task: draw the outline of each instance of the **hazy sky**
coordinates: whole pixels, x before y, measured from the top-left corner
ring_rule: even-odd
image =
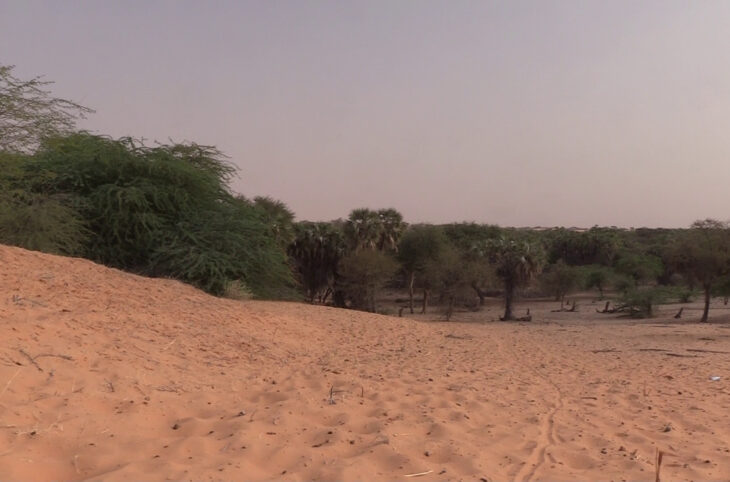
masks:
[[[54,93],[80,102],[98,111],[82,126],[100,133],[163,140],[189,140],[218,146],[242,169],[233,189],[246,195],[269,195],[287,202],[300,219],[326,220],[345,216],[354,207],[396,207],[411,222],[479,221],[507,225],[554,225],[685,226],[698,217],[730,218],[730,1],[435,1],[413,0],[361,1],[64,1],[0,0],[0,64],[15,64],[18,77],[42,74],[55,81]]]

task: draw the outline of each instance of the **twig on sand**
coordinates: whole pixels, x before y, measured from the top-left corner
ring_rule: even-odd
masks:
[[[408,474],[404,475],[404,477],[417,477],[427,475],[433,473],[433,470],[429,470],[427,471],[418,473]]]
[[[171,347],[177,340],[177,338],[175,338],[162,349],[162,351],[165,351]]]
[[[37,355],[33,358],[46,357],[56,357],[64,359],[69,361],[73,361],[73,357],[69,356],[70,355],[56,354],[48,353],[44,353],[42,354]]]
[[[17,350],[28,359],[38,370],[39,371],[43,372],[43,370],[34,359],[34,358],[21,348]]]
[[[70,356],[61,354],[45,353],[40,354],[33,357],[23,349],[19,347],[18,351],[30,361],[39,371],[43,372],[43,370],[40,366],[35,360],[40,357],[54,357],[61,358],[66,360],[73,361],[73,358]]]

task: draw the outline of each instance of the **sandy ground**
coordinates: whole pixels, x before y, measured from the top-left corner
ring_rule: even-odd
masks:
[[[0,479],[233,479],[548,480],[552,479],[653,480],[656,450],[665,451],[662,480],[730,480],[730,324],[671,323],[663,317],[639,323],[594,314],[593,306],[583,306],[580,313],[549,313],[550,304],[533,304],[534,323],[484,322],[497,316],[496,306],[477,314],[458,313],[453,323],[388,317],[291,303],[241,302],[213,298],[175,281],[146,279],[78,260],[51,256],[0,246]]]

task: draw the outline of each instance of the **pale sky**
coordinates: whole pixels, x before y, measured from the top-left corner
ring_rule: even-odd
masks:
[[[409,222],[476,221],[511,226],[686,226],[697,218],[730,219],[730,1],[436,1],[414,0],[360,1],[60,1],[0,0],[0,64],[16,64],[16,75],[26,78],[41,74],[55,81],[54,92],[97,110],[81,127],[116,137],[130,135],[151,140],[187,140],[219,146],[242,169],[233,189],[248,196],[268,195],[286,202],[299,219],[322,220],[345,217],[353,207],[396,207]]]

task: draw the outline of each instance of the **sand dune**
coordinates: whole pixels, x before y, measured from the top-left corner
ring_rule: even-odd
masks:
[[[664,451],[663,480],[730,480],[730,324],[672,324],[661,318],[642,323],[596,320],[596,316],[547,323],[538,315],[532,324],[423,322],[292,303],[242,302],[213,298],[179,282],[138,277],[81,260],[50,256],[0,245],[0,478],[5,480],[96,479],[251,479],[548,480],[552,479],[653,480],[656,449]]]

